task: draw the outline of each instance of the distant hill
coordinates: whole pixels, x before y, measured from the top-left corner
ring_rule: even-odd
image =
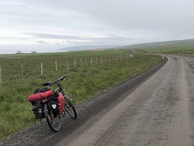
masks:
[[[168,41],[162,42],[146,43],[130,45],[124,46],[120,48],[122,48],[134,50],[143,50],[147,52],[151,52],[164,53],[182,53],[193,54],[194,52],[194,39],[190,39],[186,40],[180,40]]]
[[[186,40],[178,40],[170,41],[160,42],[146,43],[138,44],[123,46],[123,48],[136,49],[156,48],[172,48],[173,46],[173,48],[177,47],[175,48],[180,47],[194,47],[194,39],[190,39]]]
[[[75,46],[63,48],[58,51],[64,52],[71,51],[89,50],[104,49],[114,48],[121,49],[130,49],[134,52],[136,52],[138,50],[143,50],[147,52],[187,52],[193,52],[194,54],[194,39],[189,39],[185,40],[175,40],[171,41],[157,42],[146,43],[136,44],[124,46]]]
[[[86,50],[90,50],[101,49],[114,48],[119,46],[73,46],[69,47],[62,48],[58,51],[62,51],[60,52],[65,51],[65,52],[68,51],[73,51]]]

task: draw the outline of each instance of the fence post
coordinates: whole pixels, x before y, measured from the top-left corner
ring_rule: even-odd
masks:
[[[67,63],[67,71],[69,69],[68,60],[66,61]]]
[[[74,65],[76,69],[76,59],[74,57]]]
[[[87,58],[85,58],[86,64],[87,67]]]
[[[80,58],[80,64],[82,67],[82,58]]]
[[[162,60],[164,60],[164,55],[162,55]]]
[[[92,64],[92,57],[91,59],[91,66]]]
[[[2,84],[2,69],[0,65],[0,84]]]
[[[43,75],[43,63],[41,63],[41,75]]]
[[[23,72],[24,74],[23,65],[22,63],[21,65],[21,72],[22,80],[23,82],[23,76],[24,78]]]
[[[58,70],[57,65],[57,61],[55,61],[55,66],[57,72]]]
[[[98,60],[96,56],[96,65]]]

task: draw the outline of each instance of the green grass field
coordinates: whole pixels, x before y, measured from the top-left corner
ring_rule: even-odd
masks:
[[[35,120],[31,110],[31,105],[28,101],[28,95],[33,93],[36,88],[41,88],[41,84],[48,81],[53,81],[59,77],[68,74],[69,78],[61,83],[62,84],[67,93],[75,104],[77,104],[97,94],[103,90],[107,89],[125,80],[143,72],[153,66],[157,64],[162,60],[162,56],[144,55],[134,55],[134,57],[130,57],[126,54],[132,53],[127,50],[105,50],[107,51],[91,52],[93,51],[71,52],[63,53],[33,54],[4,55],[0,55],[0,65],[2,69],[3,82],[0,86],[0,138],[1,140],[21,129],[33,124]],[[41,75],[41,63],[43,63],[44,70],[43,75]],[[57,71],[56,68],[56,61],[57,63]],[[76,66],[74,65],[76,60]],[[67,66],[67,61],[68,63],[68,69]]]
[[[146,52],[153,53],[162,53],[179,54],[194,54],[194,39],[187,39],[189,40],[185,40],[169,41],[165,42],[151,43],[143,44],[139,46],[140,48]]]
[[[162,53],[177,54],[194,54],[194,47],[180,47],[176,48],[178,47],[175,48],[171,47],[173,48],[169,47],[171,48],[153,48],[141,49],[145,51],[145,52],[152,53]]]
[[[131,45],[120,47],[123,48],[128,49],[135,50],[141,53],[143,52],[152,53],[162,53],[179,54],[194,54],[194,39],[186,39],[184,40],[174,40],[170,41],[156,42],[144,43]]]

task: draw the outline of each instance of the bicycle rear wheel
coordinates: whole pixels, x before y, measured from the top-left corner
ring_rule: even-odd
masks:
[[[54,115],[49,104],[45,104],[44,108],[45,116],[47,122],[49,126],[53,131],[58,132],[61,128],[61,115],[60,114]]]
[[[69,115],[72,119],[76,119],[77,117],[77,113],[73,104],[69,98],[70,97],[65,97],[66,102],[65,109],[65,110]]]

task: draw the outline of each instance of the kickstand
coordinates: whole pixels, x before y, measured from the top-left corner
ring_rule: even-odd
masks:
[[[42,119],[40,119],[40,123],[43,125]]]

